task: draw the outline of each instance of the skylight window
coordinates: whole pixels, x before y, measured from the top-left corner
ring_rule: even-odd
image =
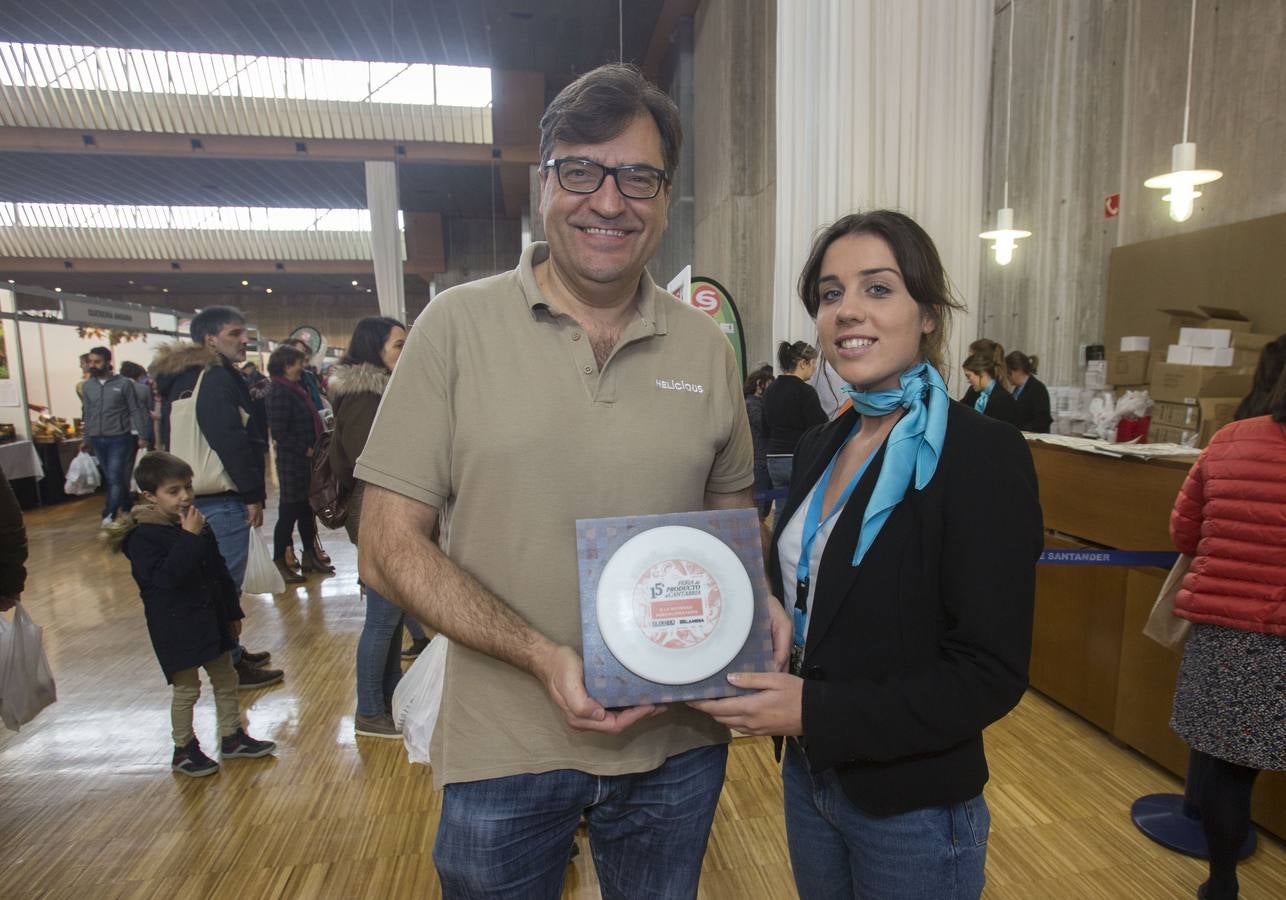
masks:
[[[0,42],[0,85],[26,87],[282,99],[479,107],[491,105],[490,69],[424,64],[314,59]]]
[[[364,209],[290,208],[187,206],[142,206],[73,204],[0,203],[0,227],[215,230],[248,231],[317,231],[340,232],[371,231],[370,212]],[[399,229],[405,226],[399,210]]]

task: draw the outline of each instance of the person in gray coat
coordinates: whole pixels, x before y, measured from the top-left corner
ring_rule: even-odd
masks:
[[[134,383],[113,371],[111,350],[106,347],[95,347],[89,352],[90,377],[84,384],[82,395],[82,414],[87,442],[93,450],[103,471],[106,494],[103,516],[103,527],[109,525],[120,510],[128,511],[130,507],[128,488],[136,450],[147,446],[147,436],[151,431],[150,413],[140,401]]]

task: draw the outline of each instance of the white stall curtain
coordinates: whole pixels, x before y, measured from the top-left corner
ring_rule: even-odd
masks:
[[[897,209],[915,218],[934,240],[958,296],[971,310],[954,318],[949,375],[953,395],[960,394],[958,369],[968,343],[976,337],[976,309],[982,250],[984,147],[987,117],[993,13],[991,0],[779,0],[777,21],[776,166],[777,184],[773,340],[816,340],[815,327],[795,295],[795,284],[816,230],[849,212],[882,208]]]
[[[371,219],[372,257],[380,314],[405,322],[405,308],[402,243],[402,237],[398,222],[399,206],[397,169],[395,163],[384,161],[365,161],[365,169],[368,207]]]

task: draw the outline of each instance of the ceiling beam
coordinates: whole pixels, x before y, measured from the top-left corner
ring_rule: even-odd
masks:
[[[86,273],[163,274],[167,275],[240,273],[251,274],[374,274],[371,260],[288,260],[279,262],[268,260],[181,260],[179,269],[175,269],[170,261],[129,259],[5,257],[0,255],[0,271],[8,273],[41,273],[58,272]],[[446,270],[441,255],[425,254],[420,261],[420,268],[433,273]]]
[[[538,145],[497,145],[405,141],[401,142],[362,140],[326,139],[296,140],[292,138],[218,135],[193,135],[16,127],[0,128],[0,150],[51,153],[120,155],[352,161],[383,160],[401,162],[485,165],[495,158],[506,162],[533,164],[539,160]]]

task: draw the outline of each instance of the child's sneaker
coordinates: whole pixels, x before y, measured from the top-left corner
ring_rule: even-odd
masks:
[[[276,747],[274,742],[254,739],[247,734],[243,728],[239,728],[234,734],[223,737],[221,741],[221,754],[224,759],[231,758],[259,758],[272,753]]]
[[[198,742],[195,738],[183,747],[175,747],[172,763],[172,771],[194,777],[202,777],[214,774],[219,771],[219,764],[207,756],[201,750]]]

